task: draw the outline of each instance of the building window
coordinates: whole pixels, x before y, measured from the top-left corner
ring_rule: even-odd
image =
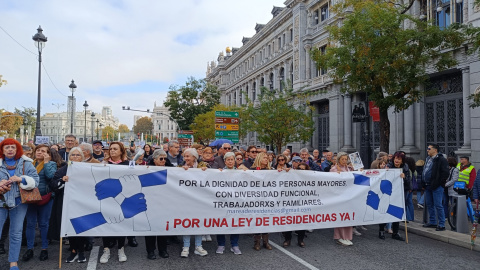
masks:
[[[435,17],[435,24],[441,28],[441,29],[445,29],[446,28],[450,25],[451,21],[451,13],[450,0],[437,0],[437,5],[433,5]]]
[[[272,56],[271,55],[271,45],[268,45],[268,57]]]
[[[281,43],[281,37],[279,37],[278,40],[278,50],[280,50],[282,46]]]
[[[317,10],[319,9],[315,10],[314,15],[314,25],[318,25],[319,21],[319,10]]]
[[[461,3],[456,3],[456,8],[455,6],[456,12],[455,22],[459,23],[463,23],[463,2]]]
[[[286,38],[286,34],[284,32],[283,37],[282,42],[283,40],[282,44],[282,47],[286,46],[285,45]]]
[[[253,83],[252,94],[252,101],[255,101],[256,97],[256,82]]]
[[[325,5],[320,8],[321,12],[321,20],[322,22],[329,18],[329,7],[327,3],[326,5]]]
[[[273,72],[271,73],[270,74],[269,78],[269,82],[268,82],[270,87],[268,88],[271,90],[275,89],[274,88],[274,76]]]
[[[244,104],[243,103],[243,91],[244,90],[240,89],[239,97],[240,105]]]
[[[235,91],[234,93],[233,104],[235,104],[236,106],[237,102],[237,92]]]
[[[290,42],[294,41],[293,40],[293,28],[291,28],[290,31]]]

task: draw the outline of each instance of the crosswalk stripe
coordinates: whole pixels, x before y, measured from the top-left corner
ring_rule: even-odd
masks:
[[[98,257],[99,253],[99,246],[94,246],[91,251],[89,261],[87,266],[87,270],[96,270]]]
[[[299,257],[288,251],[282,247],[271,241],[269,241],[270,245],[274,246],[274,247],[287,255],[298,262],[306,267],[311,270],[320,270]]]

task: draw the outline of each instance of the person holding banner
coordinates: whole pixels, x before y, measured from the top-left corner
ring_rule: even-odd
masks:
[[[68,178],[67,174],[68,166],[63,166],[56,172],[51,183],[52,190],[55,192],[56,200],[60,201],[59,206],[60,221],[61,223],[62,208],[63,204],[64,192],[65,183],[68,182]],[[80,263],[86,262],[86,258],[84,254],[85,248],[86,243],[87,245],[88,238],[84,237],[69,237],[71,252],[65,261],[68,263],[72,263],[76,260]],[[69,152],[68,157],[68,161],[73,162],[89,162],[85,161],[85,157],[81,148],[79,147],[73,147]]]
[[[297,245],[302,248],[306,247],[305,246],[304,240],[306,232],[306,230],[298,230],[297,232],[296,230],[297,238]],[[282,233],[285,239],[283,243],[283,247],[285,248],[289,246],[290,246],[292,237],[292,231],[288,231]],[[300,170],[310,170],[310,168],[308,164],[304,162],[302,162],[298,165],[297,169]]]
[[[201,168],[204,172],[207,168],[207,164],[202,161],[198,162],[198,157],[199,159],[198,152],[193,148],[187,148],[184,152],[183,159],[185,163],[182,167],[186,170],[190,168]],[[209,254],[202,246],[202,235],[195,235],[195,249],[194,253],[201,256],[205,256]],[[181,252],[181,257],[187,258],[189,254],[190,242],[190,235],[183,235],[183,248]]]
[[[2,186],[0,197],[0,234],[8,215],[10,218],[9,247],[9,253],[8,260],[10,263],[10,270],[19,270],[18,265],[18,260],[21,247],[23,223],[29,205],[22,203],[20,189],[31,190],[38,186],[39,177],[31,159],[23,155],[23,150],[21,144],[12,138],[8,138],[0,142],[0,182]]]
[[[151,260],[156,259],[155,251],[156,245],[159,250],[159,256],[163,258],[169,258],[169,255],[167,251],[167,236],[146,236],[145,241],[147,253],[147,258]],[[151,162],[147,165],[152,166],[169,167],[173,167],[173,166],[168,159],[166,152],[162,149],[156,149],[151,156]]]
[[[118,247],[118,256],[119,262],[123,262],[127,261],[127,257],[124,250],[125,242],[125,236],[120,236],[116,237],[103,237],[103,244],[104,248],[102,256],[100,258],[100,263],[107,263],[110,257],[110,248],[116,245],[117,243]],[[111,142],[109,148],[109,158],[105,161],[109,164],[125,165],[129,165],[129,161],[127,159],[127,152],[122,142]]]
[[[263,152],[259,152],[256,156],[255,160],[250,168],[250,170],[271,170],[269,159],[267,154]],[[272,250],[272,248],[270,244],[269,243],[269,234],[267,233],[264,233],[260,234],[254,234],[254,250],[259,251],[261,247],[260,245],[260,241],[262,238],[263,242],[263,246],[268,250]]]
[[[26,216],[27,225],[26,229],[27,249],[22,258],[23,261],[28,261],[34,256],[33,247],[34,249],[35,232],[38,220],[38,228],[39,226],[42,241],[41,252],[39,258],[40,261],[44,261],[48,259],[48,234],[49,222],[53,203],[53,199],[51,197],[52,193],[49,187],[50,180],[52,180],[57,169],[57,163],[52,160],[49,146],[44,144],[36,146],[35,153],[35,159],[33,163],[36,168],[39,179],[39,183],[38,188],[43,200],[35,204],[29,204]]]
[[[353,237],[353,228],[351,227],[344,227],[340,228],[334,228],[334,238],[338,244],[340,244],[344,246],[349,246],[353,245],[352,241]],[[338,172],[336,173],[344,172],[348,172],[353,170],[348,165],[348,154],[344,152],[339,152],[337,155],[337,163],[336,165],[331,167],[330,172]]]
[[[290,163],[289,165],[288,162],[288,158],[283,154],[279,154],[276,160],[275,169],[279,170],[280,171],[284,170],[289,171],[289,170],[291,167]]]
[[[408,165],[405,162],[405,154],[401,152],[396,152],[393,156],[392,161],[388,164],[387,164],[386,168],[402,169],[402,173],[400,175],[401,178],[403,178],[403,182],[405,197],[412,194],[412,186],[410,172]],[[393,222],[392,227],[393,231],[392,238],[396,240],[404,241],[403,237],[400,236],[398,232],[399,230],[399,222]],[[379,224],[379,238],[384,240],[385,238],[384,233],[384,229],[386,224]],[[408,211],[407,213],[407,220],[408,218]]]
[[[223,170],[236,170],[236,163],[235,159],[236,155],[232,152],[227,152],[224,156],[225,168],[224,166]],[[231,234],[230,237],[231,247],[230,251],[234,253],[236,255],[240,255],[242,254],[239,248],[238,244],[239,238],[239,234]],[[223,254],[225,250],[225,245],[226,239],[225,235],[221,234],[223,235],[217,235],[217,242],[218,246],[216,252],[218,254]],[[241,152],[239,152],[240,154],[241,156]],[[221,170],[223,169],[218,169]]]

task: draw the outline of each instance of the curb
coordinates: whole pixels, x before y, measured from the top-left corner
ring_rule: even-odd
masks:
[[[480,252],[480,235],[478,235],[478,239],[476,241],[476,245],[472,247],[471,242],[470,234],[463,234],[452,231],[447,230],[439,232],[435,231],[435,228],[424,228],[421,223],[413,222],[409,222],[407,225],[407,232],[426,237],[461,247],[479,252]],[[400,221],[400,229],[405,231],[405,223]]]

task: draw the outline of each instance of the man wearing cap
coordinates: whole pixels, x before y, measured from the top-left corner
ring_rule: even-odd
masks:
[[[370,169],[377,169],[379,164],[382,160],[386,162],[387,164],[388,158],[388,153],[384,152],[379,152],[377,156],[377,159],[372,162],[370,166]]]
[[[465,182],[466,184],[467,189],[470,190],[473,188],[474,182],[476,178],[476,172],[474,167],[469,161],[469,157],[467,156],[461,156],[460,159],[460,163],[457,164],[457,168],[460,172],[458,181]]]
[[[65,148],[60,149],[58,152],[58,153],[64,161],[68,161],[68,156],[70,149],[71,149],[76,146],[75,145],[77,141],[75,136],[71,134],[65,136]]]
[[[95,140],[92,145],[93,149],[93,153],[92,155],[94,159],[96,159],[101,162],[104,158],[104,152],[102,151],[103,145],[101,141],[99,140]]]
[[[302,162],[302,159],[300,157],[296,156],[295,155],[292,159],[292,168],[294,169],[298,169],[298,165]]]

